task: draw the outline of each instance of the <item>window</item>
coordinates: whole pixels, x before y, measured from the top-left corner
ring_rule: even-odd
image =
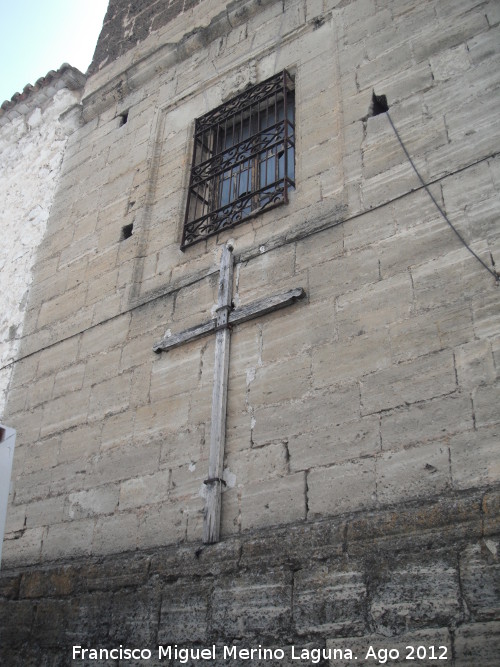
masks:
[[[288,201],[288,190],[294,187],[294,87],[292,78],[286,70],[248,89],[233,99],[196,120],[195,128],[194,149],[182,246],[186,247],[224,230],[232,227],[262,211]]]

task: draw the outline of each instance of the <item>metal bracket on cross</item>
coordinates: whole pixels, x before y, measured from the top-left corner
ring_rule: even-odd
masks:
[[[156,353],[169,350],[212,333],[216,332],[214,379],[212,401],[212,412],[208,480],[205,481],[207,490],[205,505],[203,539],[204,543],[213,543],[218,541],[220,532],[221,493],[224,451],[230,343],[231,326],[236,325],[288,306],[305,297],[305,291],[301,287],[260,299],[239,308],[232,309],[233,269],[233,247],[228,243],[223,250],[220,267],[216,318],[173,335],[166,336],[152,347]]]

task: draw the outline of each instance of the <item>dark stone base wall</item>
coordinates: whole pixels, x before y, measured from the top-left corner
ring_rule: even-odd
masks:
[[[48,564],[0,572],[0,664],[12,667],[82,665],[179,665],[179,660],[158,659],[158,645],[207,648],[217,644],[216,661],[192,660],[181,664],[254,665],[370,665],[383,664],[365,655],[371,645],[375,651],[392,648],[400,651],[401,659],[384,664],[442,665],[483,667],[497,665],[500,648],[500,581],[498,560],[500,505],[500,489],[462,493],[378,511],[247,534],[210,546],[191,544],[88,560]],[[117,648],[121,645],[125,648],[146,648],[152,651],[151,660],[72,660],[72,646]],[[283,648],[284,660],[223,658],[223,645],[244,648]],[[309,660],[292,659],[292,645],[297,657],[304,649],[351,649],[359,660],[332,658],[332,662],[311,653]],[[445,647],[446,660],[404,660],[408,646]]]

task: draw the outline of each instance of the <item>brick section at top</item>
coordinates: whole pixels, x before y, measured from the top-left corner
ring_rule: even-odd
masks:
[[[192,8],[201,2],[201,0],[110,0],[103,25],[88,73],[93,74],[103,66],[110,63],[145,39],[149,34],[165,25],[180,14]]]

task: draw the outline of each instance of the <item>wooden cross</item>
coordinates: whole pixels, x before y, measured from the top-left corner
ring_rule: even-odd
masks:
[[[225,435],[230,339],[232,326],[285,307],[304,297],[306,293],[302,288],[298,288],[255,301],[245,306],[234,309],[232,304],[233,266],[232,246],[228,243],[223,250],[220,269],[216,318],[174,335],[167,335],[152,348],[156,353],[166,351],[216,331],[214,379],[212,401],[211,430],[208,478],[203,482],[207,487],[205,502],[203,539],[204,544],[218,542],[220,529],[221,496]]]

